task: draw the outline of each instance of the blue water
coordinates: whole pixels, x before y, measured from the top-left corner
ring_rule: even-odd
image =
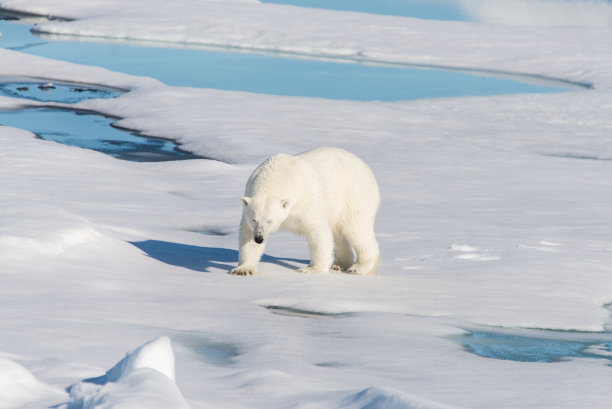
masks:
[[[480,356],[489,358],[522,362],[557,362],[573,358],[597,358],[612,361],[612,354],[610,354],[612,343],[609,338],[602,340],[596,340],[594,335],[585,334],[584,337],[576,337],[574,333],[548,332],[553,337],[545,338],[546,332],[539,333],[538,336],[530,336],[514,334],[482,331],[474,331],[458,337],[458,341],[470,352]]]
[[[197,158],[196,156],[181,150],[175,142],[159,138],[154,138],[112,127],[113,119],[87,111],[49,108],[32,108],[18,110],[0,111],[0,125],[9,126],[27,130],[46,140],[58,142],[68,145],[96,150],[121,159],[136,161],[160,161]],[[113,98],[120,95],[121,91],[102,87],[56,82],[35,81],[31,79],[14,79],[6,82],[0,82],[0,95],[42,102],[58,102],[72,104],[83,100],[95,98]]]
[[[111,126],[113,119],[83,111],[42,108],[35,108],[16,111],[0,111],[0,125],[10,126],[31,131],[43,139],[62,143],[67,145],[96,150],[120,159],[136,161],[159,161],[185,159],[192,159],[197,157],[189,153],[179,150],[175,142],[163,139],[143,136],[137,133],[120,130]]]
[[[96,42],[70,37],[39,38],[31,34],[29,25],[0,20],[0,47],[60,60],[101,67],[138,76],[149,76],[173,86],[185,86],[272,94],[336,99],[393,101],[410,99],[522,93],[558,92],[565,89],[529,84],[517,81],[435,69],[421,69],[393,66],[369,65],[352,62],[335,62],[216,50],[137,45],[121,42]],[[100,151],[118,158],[140,161],[188,159],[196,157],[181,150],[174,142],[116,129],[111,126],[113,119],[87,112],[76,110],[39,108],[18,111],[0,112],[0,124],[26,129],[44,139]],[[117,90],[74,84],[55,84],[49,86],[39,83],[9,80],[2,83],[0,79],[0,95],[43,101],[74,103],[87,98],[111,98],[118,95]],[[381,0],[390,6],[393,1]]]
[[[270,3],[292,5],[304,7],[318,8],[336,10],[362,12],[367,13],[428,19],[445,20],[470,21],[470,17],[461,7],[456,1],[450,0],[261,0],[265,3]]]
[[[398,101],[423,98],[494,95],[501,94],[554,92],[565,90],[560,88],[530,84],[513,80],[475,75],[437,69],[423,69],[342,62],[335,62],[236,52],[132,45],[127,43],[78,41],[70,37],[63,37],[63,41],[50,41],[30,35],[29,26],[13,22],[0,21],[0,30],[3,34],[0,46],[46,57],[88,65],[100,66],[112,70],[140,76],[150,76],[172,86],[185,86],[292,96],[318,97],[332,99]]]

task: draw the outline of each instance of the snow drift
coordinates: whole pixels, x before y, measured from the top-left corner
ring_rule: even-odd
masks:
[[[12,360],[0,357],[0,409],[20,407],[26,404],[50,397],[58,398],[62,392],[36,379],[28,370],[18,363]]]
[[[350,394],[343,399],[338,407],[345,409],[439,409],[451,409],[451,407],[417,397],[386,387],[369,387],[364,389]]]
[[[67,409],[139,409],[174,409],[189,408],[174,381],[174,355],[169,337],[160,337],[150,341],[128,354],[104,375],[100,377],[88,379],[70,387],[70,402],[62,406]]]

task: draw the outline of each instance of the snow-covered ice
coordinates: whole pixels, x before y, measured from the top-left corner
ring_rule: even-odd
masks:
[[[472,326],[603,332],[609,324],[612,295],[612,240],[610,236],[612,192],[612,50],[610,25],[583,19],[572,25],[476,23],[416,19],[308,9],[246,1],[119,1],[1,0],[2,7],[76,19],[39,23],[36,31],[89,37],[204,44],[312,55],[438,65],[545,76],[592,85],[593,89],[550,94],[436,99],[387,103],[339,101],[167,86],[156,80],[32,56],[0,48],[0,76],[40,77],[52,82],[95,84],[129,91],[115,99],[90,99],[71,106],[121,118],[116,125],[175,140],[191,151],[216,159],[149,163],[122,162],[100,153],[41,140],[23,130],[0,126],[0,303],[0,408],[72,407],[168,407],[215,408],[609,408],[609,360],[577,358],[555,363],[519,362],[484,358],[467,352],[456,339]],[[365,159],[378,178],[383,202],[376,228],[383,256],[377,277],[356,277],[338,273],[303,276],[294,271],[309,261],[305,240],[282,232],[271,237],[258,277],[240,278],[226,274],[237,262],[237,234],[244,184],[254,166],[267,156],[280,151],[296,153],[321,144],[342,147]],[[126,369],[103,385],[81,381],[102,376],[127,352],[151,340],[162,346],[140,362],[138,351],[128,354]],[[2,110],[43,103],[2,97]],[[602,16],[609,12],[609,3],[600,2]],[[176,373],[176,385],[168,375],[171,365]]]
[[[13,360],[4,357],[0,357],[0,408],[6,408],[19,407],[26,403],[36,402],[43,398],[62,399],[62,390],[58,388],[54,388],[37,380],[27,369]]]
[[[175,384],[174,363],[174,355],[169,337],[160,337],[150,341],[128,354],[104,375],[100,377],[85,380],[69,388],[70,401],[65,407],[69,409],[75,409],[149,407],[188,408],[187,404]]]

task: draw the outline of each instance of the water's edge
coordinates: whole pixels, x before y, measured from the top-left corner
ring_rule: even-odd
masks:
[[[86,84],[61,81],[55,82],[40,78],[0,76],[0,94],[18,101],[18,108],[0,110],[0,125],[13,126],[26,129],[35,134],[38,138],[99,151],[121,159],[135,161],[158,161],[196,159],[209,159],[181,149],[179,144],[169,138],[149,136],[139,131],[119,126],[114,123],[122,118],[109,115],[93,110],[77,107],[72,104],[88,99],[99,98],[116,98],[126,91],[118,89],[90,83]],[[66,113],[74,114],[67,117]]]
[[[311,53],[261,47],[249,47],[233,46],[211,42],[177,42],[150,40],[128,40],[116,39],[111,37],[58,34],[47,32],[36,26],[31,29],[32,33],[38,34],[47,39],[60,38],[74,38],[110,41],[122,44],[140,43],[149,45],[170,46],[222,51],[255,53],[265,55],[292,58],[304,58],[319,61],[352,63],[400,68],[429,69],[441,70],[466,74],[508,79],[534,85],[578,89],[594,89],[593,83],[570,80],[538,74],[472,67],[440,64],[429,64],[405,61],[398,61],[369,57],[362,55],[347,55],[327,53]],[[23,17],[67,21],[72,21],[73,19],[57,16],[47,16],[13,10],[0,6],[0,15],[11,15],[18,19]]]

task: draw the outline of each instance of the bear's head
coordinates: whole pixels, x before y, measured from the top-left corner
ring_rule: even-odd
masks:
[[[292,203],[291,199],[283,199],[271,197],[256,196],[252,197],[245,196],[241,199],[244,205],[244,216],[249,226],[253,232],[253,238],[256,243],[261,244],[266,240],[269,234],[276,231],[288,217]]]

